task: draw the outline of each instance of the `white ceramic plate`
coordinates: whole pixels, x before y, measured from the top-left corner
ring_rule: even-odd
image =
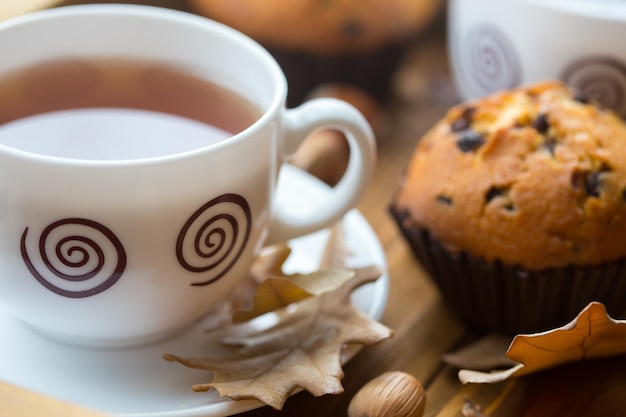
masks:
[[[190,388],[192,384],[206,382],[208,373],[187,368],[175,363],[166,362],[162,357],[163,352],[187,356],[201,356],[203,352],[203,340],[206,323],[199,323],[188,331],[172,339],[148,346],[130,349],[109,350],[90,349],[66,345],[47,339],[24,326],[0,306],[0,380],[58,399],[104,412],[113,416],[136,417],[206,417],[229,416],[262,406],[258,401],[232,401],[228,399],[219,399],[215,391],[204,393],[193,393]],[[348,261],[350,266],[357,267],[375,264],[387,271],[384,253],[376,236],[364,218],[354,209],[345,216],[343,223],[346,239],[351,252]],[[327,197],[328,188],[312,177],[292,167],[286,167],[281,175],[282,193],[279,198],[300,203],[306,208],[308,202]],[[330,232],[326,230],[291,241],[292,253],[284,269],[290,272],[310,272],[316,269]],[[382,316],[388,293],[388,280],[386,274],[375,282],[357,289],[353,294],[353,304],[377,320]],[[312,192],[302,195],[302,190],[311,188]],[[345,354],[346,361],[357,351]]]

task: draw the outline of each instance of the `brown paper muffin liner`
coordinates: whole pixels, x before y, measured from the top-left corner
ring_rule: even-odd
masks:
[[[487,262],[462,251],[452,251],[447,249],[431,236],[428,230],[419,227],[412,222],[405,211],[390,207],[391,213],[418,260],[438,287],[445,301],[461,320],[475,330],[513,335],[523,333],[531,333],[554,329],[572,321],[588,303],[595,301],[603,303],[612,317],[618,319],[626,319],[626,261],[622,260],[591,266],[572,266],[539,270],[528,270],[499,262]]]
[[[372,95],[375,99],[384,100],[389,92],[393,73],[399,65],[408,45],[408,40],[404,42],[398,42],[370,52],[323,55],[297,51],[290,51],[264,45],[267,50],[274,56],[284,72],[288,82],[288,96],[287,103],[290,108],[302,103],[313,89],[320,85],[327,83],[338,83],[347,84],[361,89]]]

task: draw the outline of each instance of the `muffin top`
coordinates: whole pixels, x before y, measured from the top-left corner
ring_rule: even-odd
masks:
[[[430,231],[434,238],[451,250],[464,250],[476,257],[534,270],[571,265],[591,265],[618,259],[626,255],[626,125],[617,115],[584,97],[578,96],[560,82],[545,82],[514,90],[506,91],[453,107],[419,142],[392,205],[396,210],[406,211],[411,222]]]
[[[191,7],[199,13],[233,27],[266,45],[291,50],[321,54],[333,54],[351,52],[371,51],[387,43],[402,39],[423,29],[432,20],[443,0],[300,0],[296,2],[281,0],[190,0]]]

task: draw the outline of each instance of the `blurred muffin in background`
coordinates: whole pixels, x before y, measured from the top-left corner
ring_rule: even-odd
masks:
[[[226,24],[250,36],[262,44],[274,55],[286,74],[289,84],[288,105],[298,105],[315,87],[328,82],[348,83],[365,91],[378,99],[387,95],[391,76],[399,62],[408,43],[427,28],[440,10],[444,0],[303,0],[296,2],[278,0],[190,0],[190,5],[195,12]]]

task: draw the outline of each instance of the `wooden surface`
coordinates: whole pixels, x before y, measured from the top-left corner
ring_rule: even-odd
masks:
[[[620,417],[626,414],[626,357],[620,357],[565,366],[539,374],[494,385],[461,385],[455,371],[441,362],[442,355],[476,339],[479,335],[472,334],[453,316],[440,298],[439,293],[414,258],[387,211],[389,202],[419,137],[442,116],[446,108],[458,101],[450,78],[445,41],[445,23],[442,18],[433,28],[410,48],[405,61],[396,76],[393,94],[383,103],[388,123],[378,136],[379,157],[376,175],[358,207],[376,232],[385,251],[389,267],[390,291],[388,306],[381,322],[395,330],[394,337],[375,346],[365,348],[345,366],[344,394],[315,398],[304,391],[290,398],[281,413],[266,407],[240,414],[247,417],[288,416],[345,416],[351,397],[368,381],[386,371],[405,371],[417,377],[427,389],[426,417],[461,417],[463,404],[469,399],[491,417],[526,417],[587,416]],[[132,2],[186,9],[184,0]]]
[[[0,416],[5,417],[105,417],[104,415],[97,412],[61,402],[55,399],[49,398],[0,382]]]

